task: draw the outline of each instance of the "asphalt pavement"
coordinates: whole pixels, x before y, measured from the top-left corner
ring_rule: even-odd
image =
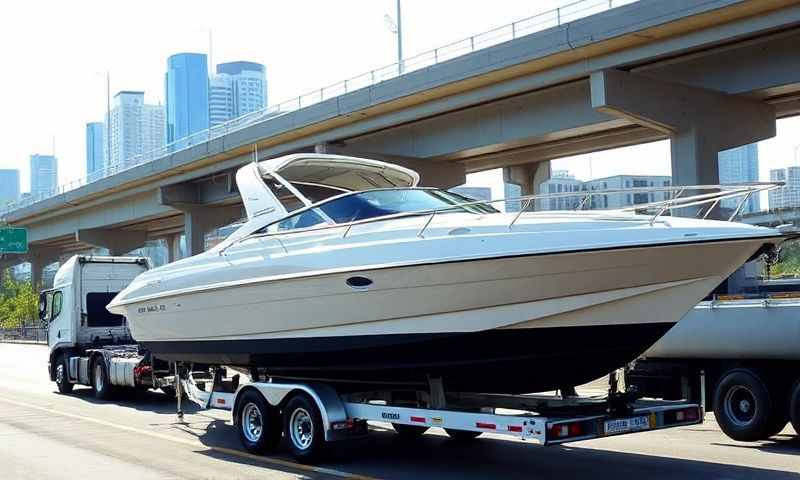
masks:
[[[47,346],[0,343],[0,479],[123,479],[356,478],[426,479],[519,478],[565,479],[584,478],[645,478],[649,480],[684,478],[721,479],[800,479],[800,439],[790,427],[768,441],[752,443],[735,442],[724,436],[709,413],[704,424],[574,443],[565,446],[545,447],[485,434],[472,442],[454,442],[435,429],[416,440],[406,441],[393,434],[389,425],[375,424],[368,439],[341,445],[327,461],[315,467],[296,464],[283,448],[275,457],[251,456],[240,447],[236,430],[230,425],[229,412],[188,410],[183,422],[176,420],[174,400],[160,393],[124,394],[105,402],[95,400],[90,389],[77,386],[71,395],[58,394],[46,371]]]

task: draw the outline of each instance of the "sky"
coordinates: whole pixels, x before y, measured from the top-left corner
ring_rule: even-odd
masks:
[[[102,120],[106,107],[106,72],[110,74],[111,95],[120,90],[144,90],[147,102],[162,102],[166,58],[172,54],[186,51],[211,52],[213,64],[243,59],[266,64],[270,105],[396,61],[396,36],[385,26],[384,15],[395,15],[395,0],[368,0],[216,1],[196,0],[117,2],[88,0],[83,2],[33,1],[9,3],[0,19],[0,53],[5,67],[0,79],[0,103],[4,110],[0,118],[0,168],[20,168],[23,192],[28,190],[29,156],[35,153],[48,154],[54,151],[59,160],[59,184],[85,176],[85,123]],[[407,57],[567,4],[575,0],[494,0],[490,2],[467,0],[403,0],[404,53]],[[606,151],[553,161],[553,169],[567,169],[581,179],[624,173],[669,175],[669,142]],[[793,151],[800,139],[800,119],[779,121],[777,138],[759,144],[761,178],[767,180],[769,169],[794,164]],[[495,171],[470,176],[469,184],[491,186],[495,196],[502,196],[501,175]]]

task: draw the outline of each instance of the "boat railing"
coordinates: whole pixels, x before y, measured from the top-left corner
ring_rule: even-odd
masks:
[[[575,207],[560,210],[588,210],[606,212],[620,220],[620,214],[633,212],[642,214],[651,213],[649,224],[653,225],[664,215],[678,209],[690,209],[706,206],[689,213],[698,218],[707,219],[715,208],[719,208],[722,201],[741,197],[726,221],[733,221],[740,214],[745,203],[754,195],[784,186],[786,182],[752,182],[738,184],[650,187],[640,187],[536,194],[517,197],[463,202],[440,208],[405,212],[335,224],[273,232],[263,232],[260,236],[278,236],[303,232],[339,228],[344,228],[343,237],[347,237],[354,226],[407,217],[425,216],[425,220],[417,233],[417,237],[422,237],[438,213],[468,209],[472,206],[490,205],[500,203],[519,203],[523,205],[509,223],[508,228],[511,230],[523,213],[530,212],[531,205],[536,206],[536,201],[576,197]],[[620,208],[610,208],[592,209],[591,197],[624,194],[643,194],[660,193],[669,198],[662,200],[631,205]],[[693,195],[683,195],[690,192],[698,192]]]

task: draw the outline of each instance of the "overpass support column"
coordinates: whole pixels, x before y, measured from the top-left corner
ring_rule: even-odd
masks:
[[[613,116],[627,119],[637,123],[666,133],[671,138],[671,156],[673,185],[718,184],[718,152],[773,137],[776,132],[774,107],[758,100],[732,95],[677,83],[662,81],[639,74],[610,69],[591,73],[591,99],[593,108]]]
[[[48,248],[43,248],[31,247],[26,257],[31,266],[31,278],[33,290],[37,292],[42,289],[42,276],[44,267],[59,260],[60,252],[54,249]]]
[[[205,250],[205,234],[215,229],[232,223],[243,218],[242,206],[237,205],[232,206],[216,207],[186,207],[180,208],[184,211],[185,225],[184,230],[186,238],[187,256],[192,256],[201,253]]]
[[[143,247],[147,239],[146,231],[136,231],[105,229],[79,229],[75,234],[76,241],[87,243],[94,246],[108,249],[111,256],[117,256],[123,255],[137,248]]]
[[[180,259],[180,234],[173,234],[166,237],[167,255],[167,263],[171,263],[179,259]]]
[[[540,184],[550,178],[551,172],[551,168],[550,161],[540,161],[540,162],[503,167],[503,179],[505,183],[515,184],[521,188],[521,196],[540,194]]]

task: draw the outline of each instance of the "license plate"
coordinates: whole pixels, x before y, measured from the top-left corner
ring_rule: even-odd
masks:
[[[639,416],[637,417],[625,418],[609,420],[605,421],[604,430],[606,434],[613,434],[633,431],[650,429],[649,416]]]

